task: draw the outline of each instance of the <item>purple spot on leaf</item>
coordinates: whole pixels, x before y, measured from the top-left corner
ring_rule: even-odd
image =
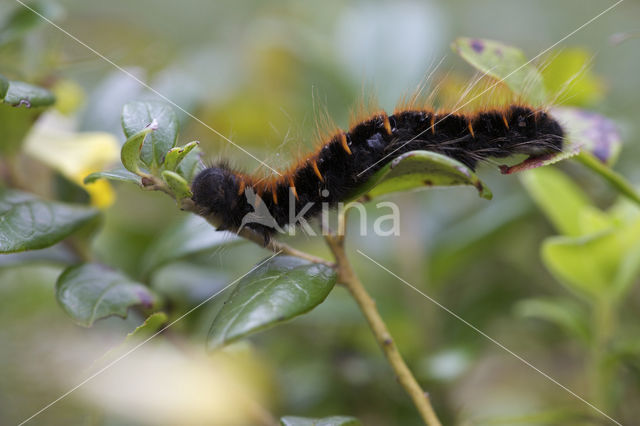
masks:
[[[482,53],[482,52],[484,49],[484,45],[482,41],[477,39],[473,39],[472,41],[471,39],[470,45],[475,52],[478,53]]]

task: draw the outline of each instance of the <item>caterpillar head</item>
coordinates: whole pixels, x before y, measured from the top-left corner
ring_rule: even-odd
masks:
[[[519,137],[513,138],[512,153],[524,154],[535,157],[562,151],[564,133],[562,128],[559,123],[544,111],[536,111],[526,107],[521,107],[515,106],[511,110],[510,128],[514,131],[519,134]]]
[[[193,194],[192,198],[195,204],[201,208],[206,215],[212,215],[221,222],[219,229],[227,229],[239,225],[235,223],[238,213],[236,210],[239,206],[238,183],[235,173],[226,165],[222,164],[217,166],[209,167],[198,174],[193,181],[191,188]]]

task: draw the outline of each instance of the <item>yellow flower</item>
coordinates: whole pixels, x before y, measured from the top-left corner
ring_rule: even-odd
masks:
[[[56,97],[56,101],[54,108],[65,115],[70,115],[78,110],[84,101],[85,97],[85,94],[82,88],[74,82],[70,80],[58,80],[51,89]]]
[[[58,171],[72,181],[86,189],[91,198],[91,204],[99,208],[106,208],[114,202],[114,193],[110,184],[102,179],[86,186],[82,180],[90,173],[107,169],[118,160],[120,148],[118,141],[112,134],[104,132],[88,132],[76,133],[70,130],[72,124],[70,120],[54,111],[44,114],[31,131],[25,143],[25,152]]]

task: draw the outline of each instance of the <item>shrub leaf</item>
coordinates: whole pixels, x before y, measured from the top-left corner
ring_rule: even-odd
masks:
[[[181,147],[175,147],[170,149],[166,156],[164,164],[164,169],[172,171],[176,170],[176,168],[189,152],[198,146],[199,142],[193,141]]]
[[[457,38],[452,45],[453,50],[457,52],[462,58],[475,68],[491,77],[503,81],[515,93],[526,98],[533,105],[542,105],[548,100],[542,76],[534,65],[528,61],[526,56],[521,50],[498,41],[472,38]]]
[[[142,185],[141,181],[141,177],[123,168],[121,168],[108,171],[95,172],[85,177],[83,182],[86,184],[92,183],[100,179],[105,179],[115,181],[119,181],[133,183],[140,185]]]
[[[91,263],[68,267],[60,276],[56,284],[56,297],[65,312],[71,316],[78,324],[89,328],[96,320],[115,315],[126,318],[128,309],[134,306],[141,306],[148,309],[153,308],[158,302],[157,296],[148,288],[142,284],[134,281],[121,273],[110,269],[100,264]]]
[[[55,102],[55,96],[49,90],[23,82],[17,81],[10,81],[8,88],[3,98],[3,103],[16,107],[23,107],[30,108],[50,106]]]
[[[167,103],[152,101],[134,101],[124,105],[122,116],[122,124],[125,135],[129,138],[147,128],[155,121],[157,129],[146,140],[142,147],[140,157],[143,163],[150,168],[154,168],[161,165],[167,152],[177,144],[178,122],[177,117],[173,109]]]
[[[169,170],[166,170],[161,173],[163,179],[175,197],[179,205],[180,205],[182,199],[191,198],[192,194],[189,185],[185,179],[177,173]]]
[[[446,186],[469,185],[474,186],[483,198],[492,199],[492,194],[488,187],[481,181],[473,171],[463,164],[449,157],[429,151],[413,151],[401,155],[395,158],[378,171],[364,184],[352,193],[349,199],[354,199],[364,196],[370,198],[378,197],[389,193],[435,186]]]
[[[336,272],[328,266],[309,262],[299,258],[288,256],[277,256],[262,265],[243,278],[236,286],[213,322],[208,337],[208,348],[213,349],[265,329],[309,311],[322,302],[327,296],[336,282]]]
[[[45,248],[62,240],[96,217],[99,213],[97,210],[84,206],[48,201],[27,193],[11,190],[0,191],[0,252],[7,253]]]

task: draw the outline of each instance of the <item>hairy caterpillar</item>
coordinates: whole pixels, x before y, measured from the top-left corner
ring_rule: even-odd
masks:
[[[419,109],[404,109],[389,115],[383,112],[377,113],[351,127],[347,132],[339,130],[315,151],[278,176],[264,178],[239,172],[223,162],[208,168],[198,174],[192,183],[193,201],[205,215],[213,215],[221,225],[220,229],[236,229],[246,226],[264,236],[266,243],[275,231],[291,223],[292,211],[299,212],[306,220],[320,213],[322,203],[335,206],[385,164],[401,154],[416,150],[426,150],[443,154],[459,161],[473,169],[478,162],[491,158],[502,158],[517,154],[536,156],[562,151],[563,131],[560,125],[543,110],[521,105],[512,105],[503,108],[491,109],[470,114],[451,114]]]

